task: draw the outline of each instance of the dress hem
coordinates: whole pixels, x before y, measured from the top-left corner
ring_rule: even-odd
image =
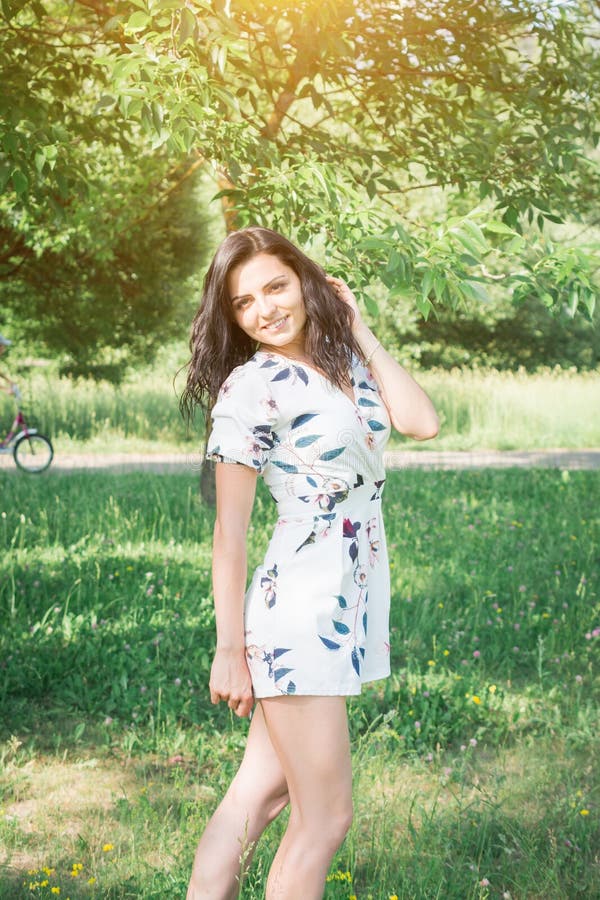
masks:
[[[313,690],[297,690],[293,693],[287,693],[284,691],[273,690],[272,692],[259,695],[254,695],[256,700],[267,699],[284,696],[358,696],[362,693],[362,688],[375,681],[381,680],[390,676],[390,670],[386,672],[372,676],[362,681],[358,689],[342,689],[324,690],[320,688]]]

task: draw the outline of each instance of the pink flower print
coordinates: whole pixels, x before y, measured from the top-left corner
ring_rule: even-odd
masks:
[[[354,580],[357,585],[361,588],[365,587],[368,581],[368,577],[367,570],[366,566],[362,565],[356,565],[354,572]]]
[[[261,404],[267,413],[267,414],[276,413],[278,412],[278,407],[276,402],[274,398],[270,396],[261,399]]]
[[[366,523],[366,531],[369,542],[369,563],[372,568],[377,563],[380,546],[380,541],[376,538],[377,526],[377,520],[374,516]]]

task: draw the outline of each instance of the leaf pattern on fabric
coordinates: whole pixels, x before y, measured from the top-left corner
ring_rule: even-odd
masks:
[[[323,461],[329,461],[334,459],[344,452],[345,447],[339,447],[334,449],[326,451],[319,456],[319,459]]]
[[[309,534],[296,549],[297,554],[302,548],[315,543],[318,539],[325,538],[329,534],[331,523],[335,518],[335,514],[326,514],[313,517],[313,521],[312,528]]]
[[[264,590],[264,601],[267,608],[270,609],[275,606],[276,600],[277,578],[278,574],[277,563],[272,568],[268,570],[265,576],[261,577],[260,584],[261,589]]]
[[[305,424],[312,419],[316,417],[317,413],[304,413],[294,418],[290,426],[291,430],[295,429]]]
[[[267,667],[267,677],[273,680],[275,688],[282,694],[292,694],[296,692],[296,686],[294,682],[289,680],[286,686],[281,683],[290,672],[294,671],[293,667],[285,666],[274,666],[275,661],[284,654],[291,652],[291,648],[275,648],[271,650],[251,644],[246,647],[246,654],[248,661],[251,665],[255,661]]]
[[[370,498],[372,501],[381,499],[381,491],[385,482],[385,478],[374,482],[376,489],[375,493]]]
[[[303,448],[309,446],[316,441],[320,439],[324,435],[316,434],[308,435],[298,439],[295,443],[295,447]]]

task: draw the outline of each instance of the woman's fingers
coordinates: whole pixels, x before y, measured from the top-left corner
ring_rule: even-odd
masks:
[[[222,693],[214,689],[210,689],[210,695],[211,703],[215,705],[222,701],[227,702],[228,707],[239,717],[247,717],[252,709],[254,702],[253,691],[246,691],[241,694],[233,693]]]

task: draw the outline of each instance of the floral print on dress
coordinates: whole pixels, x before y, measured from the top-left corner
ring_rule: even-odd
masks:
[[[276,604],[276,596],[277,584],[276,580],[278,575],[277,564],[275,563],[271,569],[268,569],[266,575],[261,578],[260,584],[261,589],[264,590],[264,602],[268,609],[270,609]]]
[[[355,358],[347,381],[352,389],[352,398],[314,368],[274,353],[259,351],[245,364],[234,370],[223,387],[213,411],[213,429],[209,439],[208,457],[245,464],[261,474],[279,512],[263,562],[245,594],[244,621],[247,659],[256,698],[286,694],[360,694],[361,683],[389,675],[389,572],[380,502],[386,478],[381,455],[390,430],[389,417],[371,373]]]
[[[278,693],[287,694],[294,694],[296,691],[295,683],[289,679],[285,682],[286,676],[294,670],[279,662],[280,658],[285,654],[290,652],[289,648],[276,648],[270,650],[251,644],[246,647],[246,657],[249,663],[258,662],[266,671],[266,677],[272,680],[275,687]]]

